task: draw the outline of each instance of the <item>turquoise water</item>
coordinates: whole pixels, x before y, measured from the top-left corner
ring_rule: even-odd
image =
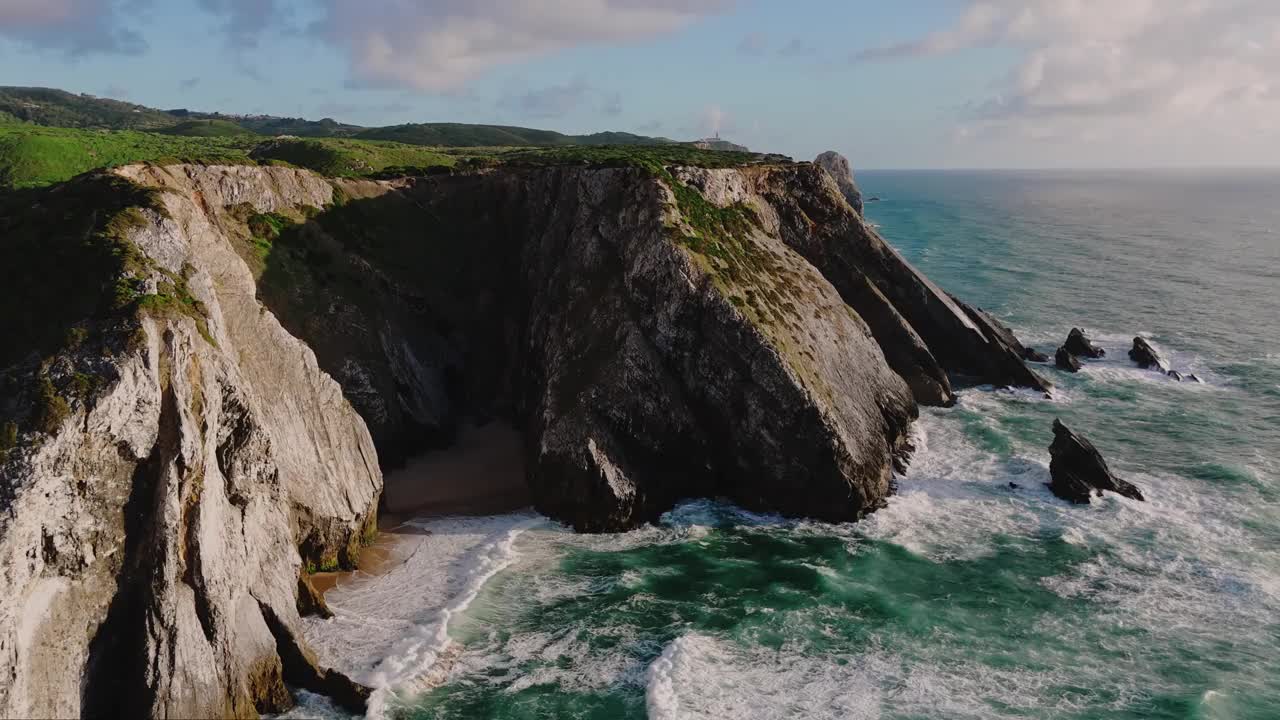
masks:
[[[1024,392],[966,389],[957,408],[925,411],[918,428],[919,451],[890,506],[858,525],[832,526],[754,515],[714,502],[690,503],[669,514],[661,525],[618,536],[576,536],[531,516],[424,523],[431,532],[400,575],[330,594],[340,621],[308,629],[327,658],[389,688],[375,712],[406,718],[1155,718],[1280,718],[1280,195],[1280,173],[871,173],[859,175],[865,194],[883,197],[866,211],[890,241],[939,284],[1003,318],[1029,343],[1051,353],[1074,324],[1087,328],[1109,355],[1074,377],[1042,368],[1058,386],[1051,400]],[[1087,507],[1071,507],[1046,492],[1048,447],[1055,416],[1092,438],[1116,471],[1145,490],[1147,504],[1110,496]],[[1180,371],[1196,372],[1206,383],[1178,383],[1130,365],[1124,351],[1138,332],[1150,338]]]

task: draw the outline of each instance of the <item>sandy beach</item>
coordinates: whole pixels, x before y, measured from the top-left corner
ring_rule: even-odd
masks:
[[[489,515],[513,512],[529,506],[531,501],[524,475],[523,440],[520,434],[508,425],[496,422],[479,427],[467,426],[460,430],[456,445],[446,450],[426,454],[411,460],[405,467],[387,474],[384,481],[384,510],[379,519],[379,532],[376,541],[362,552],[357,571],[315,573],[311,581],[321,593],[350,581],[382,574],[411,557],[426,531],[406,522],[413,519],[449,515]]]

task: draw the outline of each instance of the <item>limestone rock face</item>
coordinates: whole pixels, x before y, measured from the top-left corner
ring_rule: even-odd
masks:
[[[26,431],[0,461],[0,674],[0,716],[241,717],[284,710],[292,704],[285,683],[306,684],[285,669],[267,612],[289,628],[298,622],[296,591],[303,560],[350,562],[373,518],[381,488],[376,452],[363,422],[305,344],[287,333],[256,299],[252,273],[211,220],[208,208],[247,202],[260,209],[328,202],[330,185],[306,173],[274,168],[128,168],[120,172],[142,182],[172,189],[159,195],[164,211],[145,210],[129,238],[156,274],[149,288],[180,274],[204,321],[179,313],[144,314],[132,320],[129,342],[89,342],[54,357],[47,372],[58,383],[73,375],[99,378],[92,391],[67,401],[67,412],[43,432]]]
[[[834,151],[827,151],[818,155],[814,160],[814,164],[826,170],[836,182],[838,188],[850,205],[859,215],[863,215],[864,207],[862,194],[856,184],[850,164],[847,158]]]
[[[1134,485],[1115,476],[1110,470],[1102,456],[1088,440],[1072,431],[1056,419],[1053,426],[1054,438],[1051,448],[1051,478],[1050,488],[1055,495],[1076,504],[1089,504],[1091,495],[1101,495],[1104,490],[1112,492],[1140,501],[1145,499],[1141,491]]]

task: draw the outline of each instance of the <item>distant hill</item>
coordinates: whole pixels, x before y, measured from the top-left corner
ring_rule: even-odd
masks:
[[[171,115],[162,111],[131,103],[83,94],[78,95],[56,89],[25,87],[0,87],[0,118],[7,114],[22,122],[55,127],[103,129],[126,129],[151,130],[174,125],[178,121]]]
[[[238,116],[219,113],[194,112],[183,109],[167,111],[175,116],[216,121],[220,120],[230,122],[257,134],[269,136],[286,135],[304,137],[350,137],[365,129],[361,126],[347,124],[328,118],[316,120],[270,116]]]
[[[623,132],[605,132],[588,135],[568,135],[553,131],[507,126],[452,123],[422,123],[365,129],[354,135],[357,139],[394,141],[408,144],[459,147],[495,147],[499,146],[548,147],[576,145],[661,145],[674,143],[670,139],[641,136]]]
[[[256,135],[257,133],[230,121],[209,119],[210,120],[188,120],[169,127],[159,129],[155,131],[164,134],[191,137],[229,137],[247,135]]]
[[[745,147],[717,139],[683,143],[667,138],[612,131],[583,135],[571,135],[553,131],[513,126],[454,123],[422,123],[370,128],[340,122],[330,118],[316,120],[259,115],[238,115],[182,109],[160,110],[122,101],[46,88],[24,87],[0,87],[0,124],[18,122],[50,127],[104,130],[136,130],[188,137],[237,137],[246,135],[279,136],[387,141],[419,146],[472,148],[483,147],[652,146],[686,144],[702,150],[747,151]]]

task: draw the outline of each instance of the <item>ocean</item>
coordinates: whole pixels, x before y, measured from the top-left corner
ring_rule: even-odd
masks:
[[[924,409],[916,431],[917,452],[888,506],[861,523],[835,526],[754,514],[712,500],[683,504],[654,526],[620,535],[579,536],[533,514],[425,520],[393,572],[343,585],[328,594],[336,619],[307,621],[306,632],[323,659],[378,688],[369,714],[389,718],[987,719],[991,718],[1280,719],[1280,172],[886,172],[859,173],[869,218],[906,257],[941,286],[1003,319],[1026,343],[1051,354],[1073,326],[1083,327],[1108,353],[1075,376],[1039,367],[1058,386],[1050,399],[1028,392],[966,387],[954,409]],[[1147,503],[1111,496],[1073,507],[1047,492],[1049,450],[1055,417],[1094,441],[1116,472],[1145,491]],[[1150,338],[1178,371],[1196,373],[1204,383],[1180,382],[1134,366],[1125,355],[1135,334]],[[343,715],[310,695],[293,716]]]

